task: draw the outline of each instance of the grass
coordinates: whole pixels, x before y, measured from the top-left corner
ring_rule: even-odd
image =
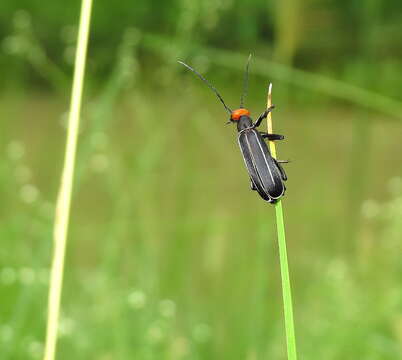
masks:
[[[276,234],[266,228],[274,229],[275,212],[250,191],[232,128],[225,126],[221,108],[214,101],[208,102],[211,94],[181,79],[183,92],[180,104],[175,102],[176,95],[169,90],[159,94],[156,107],[152,89],[143,88],[123,92],[110,117],[95,117],[87,123],[81,136],[77,167],[86,164],[76,185],[67,258],[58,359],[121,358],[159,359],[164,358],[186,359],[285,358],[280,273],[277,267]],[[348,173],[349,144],[329,140],[324,134],[348,133],[353,129],[346,117],[334,112],[318,113],[292,112],[280,105],[281,98],[275,100],[282,121],[276,121],[276,131],[287,135],[286,146],[281,147],[281,157],[294,160],[287,168],[289,177],[286,204],[288,245],[292,258],[292,274],[299,356],[310,359],[368,358],[387,360],[400,359],[399,300],[400,268],[398,235],[400,192],[395,184],[391,193],[385,185],[382,197],[366,204],[357,233],[358,251],[350,253],[335,245],[342,240],[341,215],[351,202],[341,196],[347,185],[338,180]],[[31,95],[24,99],[2,98],[2,116],[15,119],[14,123],[2,123],[2,135],[6,140],[1,164],[0,179],[4,193],[0,231],[3,241],[0,272],[2,353],[4,359],[41,359],[44,338],[48,261],[51,245],[53,207],[59,171],[53,164],[63,158],[63,148],[58,139],[65,131],[52,120],[64,108],[60,100]],[[378,173],[381,158],[398,155],[398,138],[379,136],[374,151],[381,154],[368,164],[367,175],[371,185],[387,183],[395,171],[387,166]],[[382,134],[398,133],[398,125],[385,122],[375,128]],[[22,196],[21,191],[27,184],[39,190],[37,197]],[[259,100],[251,96],[249,101],[252,109],[258,109]],[[317,155],[316,146],[323,143],[327,146]],[[151,127],[149,119],[164,119]],[[28,168],[32,176],[26,177],[23,168]],[[196,113],[190,122],[187,117],[190,112]],[[167,116],[164,110],[168,105],[172,110]],[[301,137],[299,123],[305,130]],[[27,108],[31,119],[27,124]],[[313,153],[317,161],[309,161]]]
[[[276,234],[267,229],[274,229],[274,208],[269,207],[250,191],[233,129],[223,125],[226,119],[214,98],[191,79],[179,78],[169,66],[162,65],[151,73],[128,72],[136,62],[137,36],[135,31],[127,31],[122,49],[116,56],[116,68],[84,109],[85,125],[82,130],[77,161],[77,174],[68,247],[58,350],[58,359],[230,359],[285,359],[280,275],[276,265]],[[298,332],[298,353],[302,359],[349,359],[390,360],[401,359],[400,285],[402,277],[400,258],[401,207],[399,123],[352,108],[341,109],[333,103],[323,110],[292,107],[281,97],[278,88],[275,102],[283,120],[277,123],[278,133],[285,133],[288,141],[281,151],[281,157],[295,160],[286,168],[289,176],[286,204],[288,246],[292,259],[293,300],[297,309],[295,321]],[[0,206],[2,246],[0,250],[0,338],[3,360],[41,359],[43,355],[49,256],[51,252],[54,205],[60,169],[53,165],[61,163],[64,149],[59,140],[65,133],[57,118],[66,107],[64,95],[28,93],[1,94],[0,116],[7,121],[1,122],[0,184],[4,192]],[[371,131],[376,134],[375,143],[368,138],[359,147],[370,145],[369,161],[365,161],[366,191],[358,198],[348,196],[348,190],[353,188],[355,153],[360,133],[354,130],[353,118],[371,119]],[[248,102],[254,115],[261,110],[263,86],[251,78],[251,89]],[[229,103],[238,102],[238,92],[232,83],[217,81],[217,85]],[[351,207],[356,209],[353,237],[345,225],[344,215]],[[230,62],[225,64],[235,69],[237,62]]]
[[[327,76],[303,70],[287,65],[264,59],[257,56],[254,59],[253,72],[258,75],[276,79],[283,84],[290,84],[304,90],[315,92],[315,98],[326,95],[339,100],[354,104],[362,108],[366,108],[372,111],[379,112],[395,119],[401,119],[402,102],[398,100],[344,81],[337,80]],[[173,62],[178,52],[185,52],[201,54],[208,56],[209,61],[217,66],[241,71],[244,65],[244,55],[237,52],[202,46],[196,43],[187,44],[179,42],[174,39],[144,33],[142,46],[154,52],[159,55],[162,53],[165,60]],[[294,94],[294,99],[298,96]]]
[[[56,207],[54,231],[54,252],[52,262],[49,292],[47,327],[44,360],[52,360],[55,358],[59,325],[61,296],[63,284],[63,276],[70,212],[74,176],[75,172],[75,162],[79,128],[81,105],[86,59],[87,47],[89,32],[92,0],[83,0],[82,4],[80,21],[75,62],[75,67],[68,124],[67,139],[64,164]]]
[[[276,220],[278,244],[279,248],[279,255],[281,272],[282,288],[284,310],[284,314],[286,337],[288,360],[297,360],[296,341],[295,332],[294,328],[293,309],[291,291],[291,285],[289,273],[289,269],[287,255],[285,230],[282,200],[280,199],[275,205]],[[267,119],[267,125],[268,133],[273,133],[272,112],[269,112]],[[271,107],[272,103],[272,84],[269,85],[267,100],[267,109]],[[276,146],[274,141],[269,141],[269,145],[271,153],[274,158],[277,158]]]

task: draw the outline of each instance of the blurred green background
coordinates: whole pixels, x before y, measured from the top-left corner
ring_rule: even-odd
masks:
[[[280,278],[273,208],[251,191],[233,126],[224,126],[228,116],[211,91],[175,61],[186,60],[216,85],[231,108],[239,104],[245,60],[252,53],[249,95],[246,102],[254,117],[264,110],[268,82],[273,81],[274,131],[285,134],[287,141],[278,143],[279,157],[293,161],[286,166],[289,179],[284,203],[299,359],[402,360],[402,219],[402,98],[401,94],[402,72],[402,5],[401,1],[255,0],[102,1],[95,0],[90,43],[62,306],[58,359],[231,359],[286,359]],[[41,359],[44,344],[49,267],[51,260],[54,207],[63,159],[66,114],[69,102],[76,32],[80,5],[78,1],[59,2],[27,0],[0,2],[0,157],[1,204],[0,209],[0,359]]]

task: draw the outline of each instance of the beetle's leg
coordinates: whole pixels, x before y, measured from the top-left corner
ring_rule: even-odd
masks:
[[[280,162],[275,159],[274,160],[281,174],[282,179],[285,181],[287,180],[287,176],[283,168],[280,163]]]
[[[262,136],[262,137],[267,139],[271,141],[278,140],[283,140],[285,136],[277,134],[272,134],[264,132],[260,132],[260,133]]]
[[[261,114],[253,126],[253,128],[255,128],[259,127],[263,119],[264,120],[266,118],[270,111],[271,112],[274,108],[276,106],[272,105]]]
[[[278,163],[290,163],[290,160],[277,160]]]

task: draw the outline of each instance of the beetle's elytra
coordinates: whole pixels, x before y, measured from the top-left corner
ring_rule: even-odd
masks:
[[[244,87],[239,108],[232,111],[226,104],[221,96],[213,85],[208,82],[205,78],[194,69],[183,62],[179,61],[180,63],[199,77],[217,96],[225,108],[230,114],[230,118],[228,123],[237,123],[238,141],[241,151],[251,182],[251,189],[257,191],[264,200],[270,203],[276,203],[285,193],[286,188],[284,183],[287,179],[286,173],[281,165],[284,161],[279,161],[273,158],[264,139],[267,139],[271,141],[284,139],[284,135],[272,134],[256,130],[274,107],[272,106],[263,112],[254,123],[250,116],[250,112],[243,105],[248,85],[248,72],[251,55],[247,61],[244,78]]]

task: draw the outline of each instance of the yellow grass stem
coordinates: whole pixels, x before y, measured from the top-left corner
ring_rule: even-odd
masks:
[[[63,277],[66,243],[68,231],[69,217],[73,183],[75,163],[77,142],[79,130],[80,112],[85,68],[87,47],[89,32],[92,0],[82,0],[80,20],[75,61],[75,66],[68,122],[68,128],[64,164],[56,207],[53,238],[54,244],[54,250],[51,271],[50,284],[48,300],[48,312],[46,338],[44,360],[54,360],[56,351],[57,338]]]
[[[287,346],[288,360],[296,360],[297,358],[295,334],[294,325],[293,312],[289,271],[287,256],[285,232],[282,203],[280,199],[275,205],[278,240],[279,254],[281,274],[283,299],[286,337]],[[267,123],[268,133],[273,133],[272,116],[272,112],[269,112],[267,119]],[[268,89],[267,108],[269,108],[272,104],[272,84],[270,84]],[[269,145],[272,156],[275,158],[277,157],[275,144],[274,141],[269,141]]]

